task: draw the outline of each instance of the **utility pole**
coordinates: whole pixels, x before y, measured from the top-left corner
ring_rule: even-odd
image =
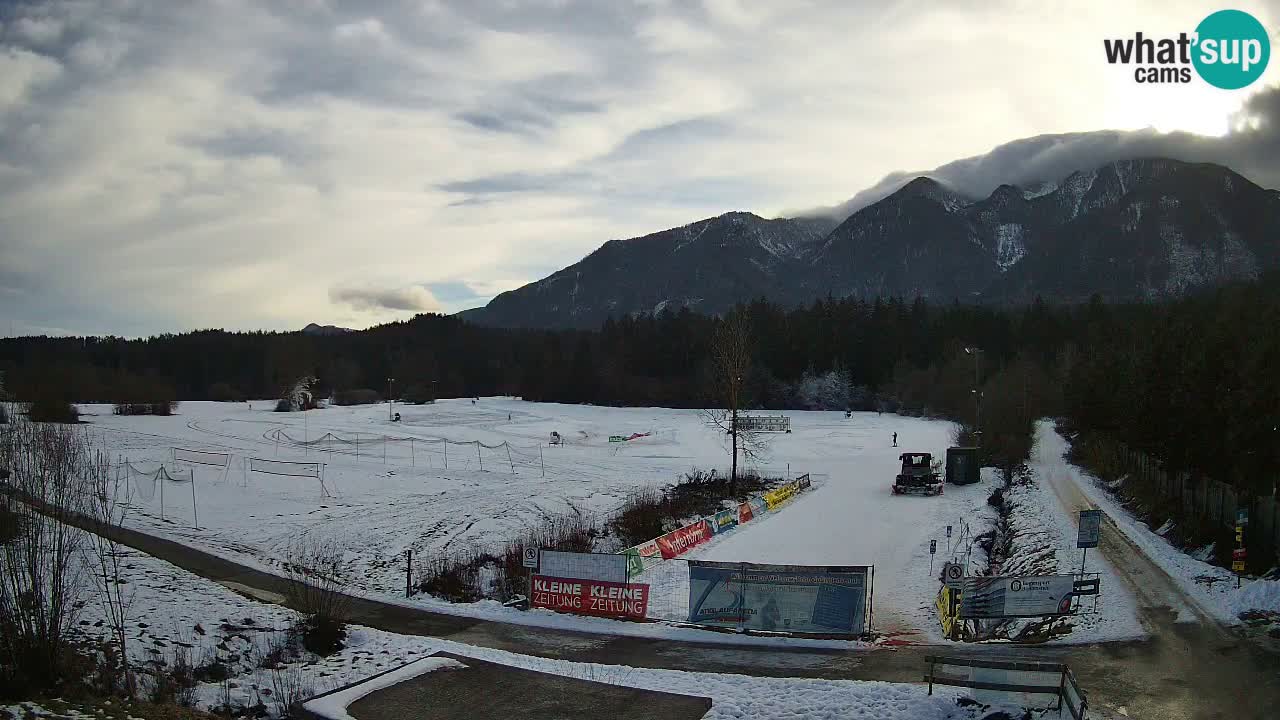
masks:
[[[392,411],[393,405],[392,384],[395,378],[389,377],[387,378],[388,388],[388,417],[389,421],[393,421],[393,415]]]

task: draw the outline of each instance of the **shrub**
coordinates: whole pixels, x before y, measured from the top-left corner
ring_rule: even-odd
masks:
[[[217,382],[210,386],[207,393],[210,400],[220,402],[244,402],[246,398],[242,392],[227,382]]]
[[[37,398],[29,404],[27,413],[30,420],[34,422],[67,423],[78,423],[79,411],[72,403],[58,399],[50,395]]]
[[[373,404],[381,402],[382,398],[378,392],[374,390],[366,388],[360,389],[350,389],[336,392],[334,396],[334,400],[337,405],[345,406]]]
[[[142,402],[116,403],[113,407],[113,414],[125,416],[144,415],[171,416],[178,405],[178,401],[160,401],[158,402]]]
[[[293,607],[306,616],[299,628],[302,634],[304,646],[318,654],[327,655],[341,649],[346,635],[345,624],[348,615],[350,598],[342,592],[343,586],[339,578],[344,562],[344,549],[335,541],[307,539],[296,542],[288,549],[285,568],[289,581],[288,597]]]
[[[402,394],[402,402],[420,405],[434,402],[434,398],[432,388],[429,383],[413,383],[406,387]]]
[[[767,490],[782,483],[783,478],[766,478],[753,473],[740,474],[735,487],[727,475],[723,476],[714,471],[695,470],[686,474],[680,482],[663,490],[649,488],[637,491],[628,496],[616,515],[609,523],[610,528],[627,547],[655,538],[675,528],[691,517],[711,515],[722,508],[726,500],[743,501],[752,493]]]
[[[487,597],[504,601],[525,592],[525,569],[522,562],[524,549],[528,547],[575,552],[590,552],[601,533],[593,518],[574,509],[564,514],[547,517],[538,525],[528,529],[520,536],[494,551],[472,549],[432,558],[417,567],[418,590],[454,602],[473,602]]]

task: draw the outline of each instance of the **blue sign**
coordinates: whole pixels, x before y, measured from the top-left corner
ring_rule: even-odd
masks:
[[[695,624],[770,632],[812,634],[860,634],[864,632],[868,569],[864,566],[809,566],[689,561],[690,582],[689,621]]]

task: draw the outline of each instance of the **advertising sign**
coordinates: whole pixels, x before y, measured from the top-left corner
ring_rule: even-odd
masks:
[[[1101,524],[1101,511],[1096,509],[1090,510],[1080,510],[1079,515],[1079,526],[1077,544],[1077,548],[1096,548],[1099,544]]]
[[[718,533],[737,525],[737,512],[733,510],[722,510],[714,516],[712,525],[714,532]]]
[[[776,510],[781,505],[794,496],[796,489],[794,484],[789,483],[774,490],[764,493],[763,497],[767,506],[770,511]]]
[[[961,616],[967,618],[1035,617],[1070,614],[1075,578],[1070,575],[1047,575],[1043,576],[998,577],[968,577],[964,581],[961,605]]]
[[[818,634],[860,634],[864,631],[868,569],[864,566],[807,566],[689,561],[690,623],[762,631]]]
[[[605,582],[579,579],[550,577],[535,574],[532,578],[532,591],[531,606],[575,614],[638,620],[646,618],[649,590],[649,585]]]
[[[582,553],[540,550],[538,567],[541,575],[558,578],[595,580],[616,583],[627,583],[627,559],[625,555],[596,553]]]
[[[738,524],[743,524],[752,520],[754,516],[751,504],[748,502],[744,502],[739,505],[738,512]]]
[[[662,560],[661,552],[655,540],[651,540],[623,551],[627,560],[628,578],[638,576],[655,563]]]
[[[960,621],[959,608],[960,590],[945,585],[940,590],[935,602],[945,637],[953,639],[953,633]]]
[[[693,547],[709,539],[712,534],[709,523],[704,519],[678,529],[656,539],[656,543],[664,559],[671,559],[677,557]]]

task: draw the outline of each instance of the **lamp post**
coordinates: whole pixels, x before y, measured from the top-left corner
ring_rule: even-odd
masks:
[[[392,385],[394,378],[388,376],[387,380],[388,386],[388,417],[389,421],[393,421],[393,415],[392,410],[393,406]]]
[[[981,448],[981,405],[982,393],[980,389],[980,361],[983,350],[976,347],[965,347],[964,352],[973,356],[975,361],[975,374],[974,387],[972,392],[975,404],[975,418],[974,433],[977,439],[978,445]]]

